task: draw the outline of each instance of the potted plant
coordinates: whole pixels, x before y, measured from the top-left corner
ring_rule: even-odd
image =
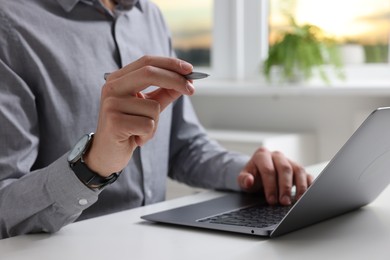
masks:
[[[298,25],[293,17],[290,17],[291,25],[291,29],[283,33],[280,41],[270,47],[268,56],[263,65],[264,73],[269,81],[271,80],[271,72],[274,66],[280,70],[279,76],[281,81],[293,83],[298,81],[310,79],[316,71],[324,82],[329,83],[330,81],[323,65],[329,64],[334,67],[336,75],[343,79],[342,64],[338,49],[335,41],[330,38],[324,36],[323,32],[319,27],[310,24]]]

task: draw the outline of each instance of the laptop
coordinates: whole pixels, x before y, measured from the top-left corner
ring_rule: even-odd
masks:
[[[143,216],[141,218],[150,221],[162,223],[217,230],[269,237],[276,237],[357,209],[371,202],[387,187],[390,180],[390,107],[386,108],[379,108],[373,111],[322,171],[301,198],[291,206],[287,207],[267,205],[261,195],[240,193],[232,193],[210,200]]]

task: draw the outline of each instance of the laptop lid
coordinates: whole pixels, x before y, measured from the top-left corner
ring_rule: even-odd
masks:
[[[242,233],[255,235],[275,237],[354,210],[371,202],[385,189],[390,181],[390,108],[379,108],[372,113],[355,132],[324,169],[305,193],[294,205],[278,224],[264,228],[257,228],[234,225],[226,225],[206,223],[199,221],[210,216],[259,203],[265,206],[265,201],[256,196],[238,193],[232,194],[208,201],[147,215],[141,218],[151,221]]]

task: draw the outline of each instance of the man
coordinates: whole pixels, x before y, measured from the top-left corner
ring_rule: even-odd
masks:
[[[301,195],[312,182],[302,167],[286,158],[281,153],[260,149],[251,158],[226,151],[208,138],[198,121],[188,98],[195,90],[192,82],[183,77],[192,71],[192,64],[174,58],[168,31],[161,15],[156,6],[147,0],[134,1],[86,0],[0,0],[0,76],[0,126],[0,238],[35,232],[54,232],[71,222],[162,201],[165,195],[165,180],[167,176],[194,186],[252,192],[263,190],[269,204],[291,204],[291,186],[297,185],[297,196]],[[102,75],[112,71],[105,82]]]

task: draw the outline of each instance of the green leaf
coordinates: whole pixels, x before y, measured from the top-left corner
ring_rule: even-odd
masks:
[[[293,17],[289,16],[290,22],[291,30],[283,32],[281,40],[270,47],[268,57],[264,62],[264,67],[263,72],[269,81],[272,67],[277,66],[281,67],[283,80],[287,81],[291,81],[297,78],[297,74],[302,75],[304,79],[309,79],[314,75],[314,71],[317,71],[324,82],[329,83],[329,79],[322,65],[328,64],[332,65],[335,69],[336,76],[342,79],[344,74],[342,70],[343,65],[341,61],[340,54],[334,40],[326,37],[320,28],[310,24],[298,25]]]

